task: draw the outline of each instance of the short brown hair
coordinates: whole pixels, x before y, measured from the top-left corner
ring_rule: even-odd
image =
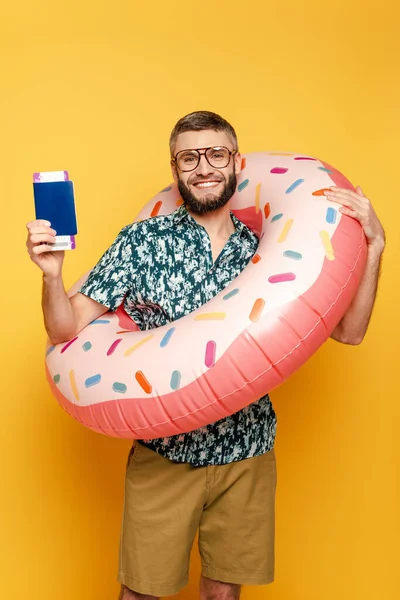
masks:
[[[181,118],[174,127],[171,133],[169,143],[171,156],[173,156],[176,140],[179,134],[189,131],[201,131],[209,129],[220,132],[221,131],[226,132],[231,138],[234,146],[234,150],[238,151],[238,143],[236,133],[233,127],[223,118],[218,114],[208,111],[195,111]]]

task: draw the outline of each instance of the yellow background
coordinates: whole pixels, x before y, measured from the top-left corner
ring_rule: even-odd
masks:
[[[9,600],[108,600],[117,599],[117,556],[127,442],[107,438],[84,429],[63,413],[50,395],[43,372],[44,335],[40,308],[41,276],[25,252],[25,223],[33,217],[31,173],[40,170],[68,169],[74,182],[79,222],[78,250],[67,255],[64,278],[68,286],[94,263],[122,226],[133,220],[142,204],[170,181],[167,137],[176,120],[191,110],[207,109],[222,113],[237,129],[242,151],[290,150],[319,156],[362,185],[384,223],[388,239],[378,301],[369,333],[361,347],[351,348],[328,342],[292,379],[272,395],[279,419],[277,443],[278,472],[276,582],[268,588],[245,588],[244,600],[361,600],[398,598],[399,588],[399,384],[399,191],[399,24],[397,0],[280,1],[154,2],[88,0],[61,2],[17,0],[3,8],[0,21],[1,251],[1,393],[0,597]],[[182,599],[196,598],[199,561],[194,549],[189,587],[178,596]]]

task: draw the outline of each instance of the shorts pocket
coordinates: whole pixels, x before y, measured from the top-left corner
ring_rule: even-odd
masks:
[[[135,442],[132,446],[129,452],[126,465],[126,472],[128,472],[131,466],[136,460],[140,452],[141,447],[139,443]]]

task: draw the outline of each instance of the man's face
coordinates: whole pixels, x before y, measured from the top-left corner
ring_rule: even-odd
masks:
[[[240,172],[241,164],[241,158],[239,153],[231,156],[227,166],[220,168],[211,166],[204,155],[204,148],[215,147],[225,147],[232,151],[234,150],[233,144],[228,134],[211,130],[204,130],[199,132],[193,131],[186,132],[179,135],[175,144],[174,155],[184,150],[194,150],[199,149],[202,154],[200,162],[195,170],[187,172],[179,170],[176,165],[172,163],[173,176],[177,184],[183,200],[188,210],[196,214],[204,214],[218,209],[225,205],[230,200],[236,189],[236,175]]]

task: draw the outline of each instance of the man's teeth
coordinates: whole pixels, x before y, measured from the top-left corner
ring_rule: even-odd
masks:
[[[214,187],[218,185],[220,183],[217,181],[209,181],[211,182],[206,182],[196,183],[195,186],[201,188]]]

